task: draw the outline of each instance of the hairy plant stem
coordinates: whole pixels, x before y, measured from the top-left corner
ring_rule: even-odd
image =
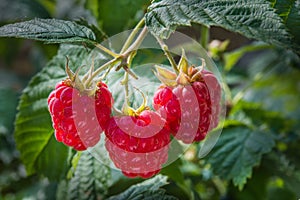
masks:
[[[133,51],[128,55],[127,59],[126,63],[127,61],[127,65],[128,69],[125,72],[123,80],[121,82],[122,85],[124,85],[125,95],[125,100],[123,110],[124,108],[123,112],[124,110],[127,115],[130,108],[129,93],[129,84],[128,86],[129,80],[130,69],[132,62],[133,59],[136,54],[136,50],[135,50]]]
[[[147,28],[145,25],[144,27],[140,33],[137,38],[128,48],[124,53],[121,54],[126,57],[127,56],[133,51],[137,49],[141,44],[146,36],[148,32]]]
[[[133,59],[136,54],[137,49],[141,44],[146,36],[148,32],[146,27],[145,26],[137,37],[135,41],[127,48],[126,46],[128,46],[137,33],[138,32],[138,28],[140,23],[142,24],[145,22],[141,21],[136,27],[133,32],[129,37],[130,37],[124,44],[126,48],[123,47],[121,51],[123,59],[124,61],[126,58],[126,67],[128,68],[124,68],[125,70],[124,78],[121,82],[122,85],[124,85],[125,95],[125,100],[124,105],[125,113],[129,111],[131,108],[130,109],[129,92],[129,84],[128,86],[129,79],[129,75],[134,76],[132,77],[137,78],[135,74],[132,72],[130,70],[132,62]]]
[[[125,72],[124,77],[124,78],[121,82],[122,85],[124,85],[125,94],[125,98],[124,107],[128,107],[130,106],[129,95],[129,84],[128,86],[129,79],[128,72]]]
[[[115,65],[110,65],[107,70],[100,78],[100,80],[101,80],[105,79],[110,72],[111,70],[114,66]]]
[[[113,67],[119,62],[119,67],[117,67],[117,70],[122,67],[125,71],[123,80],[121,82],[122,85],[124,85],[125,93],[125,98],[124,107],[127,111],[131,110],[130,106],[129,95],[129,84],[128,86],[129,79],[129,75],[137,79],[137,76],[130,70],[133,58],[135,57],[137,49],[141,44],[147,35],[148,31],[145,25],[133,43],[132,42],[136,35],[139,31],[140,26],[144,25],[144,19],[142,19],[137,25],[131,33],[125,42],[120,53],[120,54],[115,53],[103,46],[97,43],[93,44],[100,49],[114,58],[101,66],[94,72],[90,71],[84,76],[84,87],[88,89],[91,85],[93,80],[104,70],[108,68],[107,72],[100,78],[104,78]],[[93,64],[94,66],[94,61]]]
[[[130,67],[132,60],[136,53],[136,50],[140,45],[146,36],[147,34],[147,29],[145,26],[140,33],[135,41],[127,48],[126,47],[126,51],[121,54],[117,54],[113,52],[99,44],[94,45],[110,55],[114,57],[113,59],[104,64],[95,71],[93,73],[89,72],[84,77],[85,80],[84,83],[85,88],[89,88],[94,78],[104,70],[110,66],[111,66],[109,70],[116,64],[120,61],[120,65],[124,65],[123,67],[125,70],[125,76],[131,75],[135,78],[138,78],[137,77],[134,73],[130,71]],[[124,45],[129,45],[129,44],[138,32],[138,27],[142,24],[144,23],[142,19],[141,21],[137,26],[134,33],[131,34],[131,39],[127,40]],[[124,81],[125,86],[128,85],[128,78]],[[124,46],[123,49],[125,49]]]
[[[84,84],[86,88],[88,88],[95,77],[99,74],[109,66],[114,65],[121,61],[121,57],[116,57],[118,58],[115,58],[107,62],[100,67],[95,71],[93,73],[85,82]]]
[[[104,52],[113,57],[116,58],[120,56],[119,54],[115,53],[114,52],[110,50],[98,43],[94,43],[95,46],[100,49]]]
[[[82,81],[83,83],[86,82],[87,79],[91,76],[92,76],[92,75],[94,71],[94,61],[95,59],[93,55],[92,62],[91,66],[88,72],[83,76]]]
[[[208,49],[209,37],[209,27],[202,25],[201,28],[201,43],[202,47],[206,50]]]
[[[132,32],[131,32],[129,36],[125,42],[120,52],[120,54],[124,53],[129,46],[130,46],[130,42],[131,43],[138,32],[141,26],[144,25],[144,19],[143,17],[135,27]]]
[[[156,37],[156,39],[160,45],[165,54],[169,61],[169,62],[173,68],[176,74],[179,74],[179,71],[176,63],[169,50],[168,47],[160,38]]]

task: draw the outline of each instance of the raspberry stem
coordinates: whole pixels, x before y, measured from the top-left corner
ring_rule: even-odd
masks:
[[[139,47],[146,36],[148,32],[147,28],[145,25],[144,27],[140,33],[137,38],[129,47],[122,55],[126,57],[133,51],[137,49]]]
[[[92,74],[94,70],[94,57],[93,55],[92,62],[91,66],[87,73],[83,76],[82,81],[83,82],[85,82],[91,75],[92,77]]]
[[[94,43],[95,46],[100,49],[104,52],[108,54],[109,55],[110,55],[115,58],[119,57],[120,55],[116,53],[114,53],[114,52],[110,50],[98,43]]]
[[[209,37],[209,28],[206,26],[202,25],[201,28],[201,43],[202,47],[206,50],[208,49]]]
[[[168,47],[160,38],[156,37],[156,39],[160,45],[165,54],[169,61],[169,62],[178,76],[179,73],[179,69],[178,71],[177,65],[168,48]]]
[[[124,110],[130,110],[129,93],[129,88],[128,84],[129,80],[129,73],[132,62],[133,59],[136,54],[136,51],[134,51],[128,56],[127,63],[128,70],[125,71],[124,78],[121,82],[122,85],[124,85],[125,95]]]
[[[139,28],[143,25],[144,25],[144,19],[143,17],[135,27],[132,32],[131,32],[129,36],[125,42],[120,52],[121,54],[125,52],[126,48],[127,50],[128,48],[130,45],[130,44],[138,32]]]
[[[109,66],[114,65],[119,62],[120,62],[121,58],[122,57],[117,57],[107,62],[100,67],[95,71],[93,73],[84,83],[85,87],[88,88],[95,77],[99,74]]]
[[[129,46],[132,41],[138,32],[140,27],[143,25],[144,25],[145,21],[143,17],[139,22],[134,28],[125,42],[120,53],[120,54],[118,54],[112,51],[98,43],[94,43],[95,47],[99,48],[100,49],[109,55],[115,58],[119,57],[121,56],[119,55],[124,53],[126,49],[128,49]],[[136,42],[138,40],[137,38]]]
[[[131,75],[135,78],[137,78],[135,74],[134,74],[129,70],[131,63],[132,60],[136,52],[136,50],[134,49],[138,48],[146,36],[147,34],[147,29],[145,26],[140,33],[137,38],[125,52],[120,55],[115,53],[114,58],[106,63],[99,68],[91,75],[89,77],[84,83],[86,88],[88,88],[95,77],[109,66],[114,65],[118,62],[121,61],[121,66],[122,65],[124,60],[126,60],[128,69],[125,73],[129,73]],[[126,45],[125,47],[128,45],[136,34],[138,30],[138,28],[136,28],[134,31],[135,32],[131,34],[132,39],[127,40],[124,45]],[[140,26],[139,24],[143,24],[143,19],[138,25],[137,27],[139,27]],[[99,47],[101,46],[101,48],[102,48],[101,44]],[[121,49],[125,49],[124,47]],[[106,49],[105,46],[104,49]]]
[[[142,104],[139,108],[135,110],[135,114],[139,115],[141,112],[147,109],[149,109],[149,107],[147,107],[147,99],[144,93],[139,89],[135,87],[133,88],[136,89],[142,96],[143,100]]]
[[[124,107],[125,110],[130,107],[129,104],[130,106],[129,97],[129,88],[128,84],[129,80],[128,72],[125,72],[124,77],[124,78],[121,82],[122,85],[124,85],[125,94],[125,98]]]

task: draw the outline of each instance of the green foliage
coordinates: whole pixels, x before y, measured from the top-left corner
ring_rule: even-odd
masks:
[[[227,180],[233,180],[234,185],[237,185],[241,190],[248,179],[252,176],[252,167],[259,165],[262,155],[271,151],[275,144],[272,134],[258,130],[253,130],[247,127],[238,126],[240,127],[229,127],[224,129],[222,134],[218,142],[210,154],[209,154],[207,162],[210,163],[212,168],[215,173]]]
[[[263,52],[259,59],[254,59],[246,65],[246,73],[241,81],[245,84],[244,90],[239,90],[235,97],[240,97],[244,100],[236,102],[230,113],[229,118],[241,121],[252,127],[264,127],[267,132],[271,131],[275,137],[275,145],[272,152],[264,155],[260,167],[263,167],[263,172],[269,174],[267,184],[273,184],[273,180],[279,179],[282,185],[268,186],[268,198],[279,191],[286,193],[287,197],[289,192],[299,195],[295,187],[299,188],[299,163],[296,158],[299,156],[298,152],[295,148],[299,141],[299,127],[298,123],[299,119],[299,100],[300,100],[298,84],[299,84],[299,71],[297,68],[299,65],[299,57],[288,51],[270,51]],[[251,179],[249,184],[252,185],[259,182]],[[248,184],[247,183],[242,193],[245,194]],[[237,71],[234,67],[232,70],[236,72]]]
[[[107,192],[109,181],[111,178],[110,168],[104,163],[100,162],[93,157],[88,151],[81,152],[77,165],[72,167],[76,169],[73,176],[69,181],[63,181],[59,184],[59,188],[57,194],[57,199],[59,200],[66,199],[64,200],[75,199],[103,199]]]
[[[49,139],[47,138],[39,138],[40,141],[41,140],[48,140],[48,144],[44,145],[42,151],[39,151],[39,148],[37,148],[37,155],[36,159],[32,161],[30,160],[28,161],[34,162],[33,167],[35,167],[36,172],[42,174],[51,180],[57,180],[62,177],[63,177],[67,170],[68,166],[67,160],[66,159],[68,156],[68,150],[65,146],[60,143],[57,142],[52,132],[51,131],[51,135]],[[34,145],[34,144],[35,140],[39,139],[34,140],[29,142],[36,147],[39,147],[39,145]],[[27,169],[31,167],[31,163],[29,163]],[[28,153],[28,155],[33,155],[33,153]],[[26,154],[23,159],[27,159]],[[31,171],[27,170],[28,171],[26,172],[31,173]],[[23,149],[25,145],[21,147]],[[36,149],[32,148],[34,152],[34,150]],[[24,140],[29,143],[28,141]]]
[[[251,85],[244,95],[245,100],[254,102],[262,104],[265,109],[275,111],[280,113],[287,118],[286,120],[290,118],[298,120],[300,119],[300,110],[299,106],[300,96],[300,90],[298,86],[299,82],[299,77],[300,73],[299,70],[293,68],[299,67],[300,58],[296,56],[290,52],[286,51],[280,51],[275,53],[271,52],[265,53],[263,57],[259,60],[252,62],[249,68],[251,74],[257,74],[258,79],[251,81]],[[261,69],[261,66],[266,66],[266,69]]]
[[[109,200],[134,200],[140,200],[145,199],[150,200],[154,199],[161,200],[173,200],[177,198],[165,194],[165,191],[159,188],[167,184],[167,176],[158,175],[156,176],[141,183],[132,186],[122,193],[118,195],[110,197]]]
[[[184,174],[181,169],[183,165],[183,161],[180,159],[179,159],[168,165],[162,169],[161,174],[165,175],[176,184],[176,185],[172,187],[176,189],[172,189],[177,191],[172,191],[172,195],[174,193],[180,193],[180,195],[182,195],[191,199],[193,196],[191,189],[191,186],[189,180],[185,180]]]
[[[4,0],[0,6],[1,10],[0,23],[29,19],[33,20],[0,26],[0,37],[15,37],[43,41],[47,43],[75,43],[80,45],[61,45],[57,55],[34,77],[23,91],[20,99],[14,130],[13,125],[17,101],[17,91],[14,87],[19,84],[18,77],[9,82],[2,81],[8,79],[6,72],[1,71],[0,78],[0,171],[0,199],[44,198],[73,199],[218,199],[294,199],[299,197],[300,173],[299,149],[300,133],[299,121],[300,117],[300,96],[299,81],[300,57],[288,49],[300,54],[300,14],[300,0],[153,0],[149,7],[150,1],[143,0],[133,1],[113,1],[105,0],[65,1],[15,0],[14,3]],[[191,25],[196,22],[204,27],[217,26],[259,41],[225,53],[227,45],[215,49],[219,56],[218,67],[225,81],[223,84],[226,95],[227,115],[224,121],[225,127],[216,145],[207,157],[199,158],[201,143],[190,146],[182,157],[161,170],[161,174],[147,180],[125,178],[121,172],[110,170],[106,151],[102,143],[96,146],[100,162],[88,151],[77,153],[55,140],[47,105],[47,98],[57,82],[65,78],[66,55],[70,60],[70,66],[73,70],[83,65],[89,66],[96,53],[95,68],[100,66],[109,59],[100,53],[99,49],[92,51],[88,48],[112,35],[134,26],[144,15],[147,29],[154,35],[166,38],[180,26],[191,26],[182,30],[189,32],[198,31]],[[144,91],[150,104],[153,93],[160,83],[153,75],[153,65],[140,66],[140,63],[157,63],[166,64],[166,58],[161,56],[162,50],[138,50],[131,69],[141,79],[135,80],[130,76],[129,89],[131,105],[136,108],[142,103],[141,95],[135,88]],[[124,88],[119,85],[124,77],[124,69],[116,72],[112,70],[105,80],[113,94],[115,107],[121,108],[124,101]],[[0,66],[2,70],[2,62],[18,59],[28,49],[18,52],[22,44],[3,39],[0,54],[10,55],[10,59],[0,57]],[[120,47],[120,41],[108,41],[105,45],[109,48]],[[20,162],[13,142],[20,152],[20,157],[27,171],[27,178]],[[4,67],[15,73],[19,69],[24,69],[23,65],[18,68]],[[51,18],[54,11],[59,18],[70,20],[40,18]],[[84,19],[73,21],[73,16],[84,16]],[[9,44],[18,44],[10,48],[5,48]],[[203,45],[208,46],[204,37]],[[15,132],[13,141],[11,131]],[[63,8],[64,3],[69,5]],[[40,197],[35,194],[45,195]]]
[[[64,70],[66,59],[65,57],[67,54],[72,64],[79,61],[76,60],[83,58],[87,55],[87,51],[82,47],[65,45],[67,46],[62,46],[58,53],[58,55],[53,58],[44,69],[33,78],[27,87],[23,92],[18,108],[19,112],[15,124],[15,138],[18,150],[21,152],[21,157],[26,168],[28,175],[30,175],[36,172],[42,174],[47,175],[51,178],[58,179],[66,170],[66,161],[68,149],[67,147],[60,143],[54,142],[54,135],[51,121],[47,106],[47,99],[50,91],[54,89],[56,82],[66,77]]]
[[[248,179],[247,186],[246,184],[242,191],[238,191],[238,188],[231,186],[229,188],[229,192],[233,197],[237,199],[250,200],[254,199],[258,200],[262,200],[267,199],[268,193],[267,195],[268,190],[267,188],[269,179],[270,177],[270,173],[266,172],[266,170],[260,167],[261,168],[255,169],[253,171],[253,175],[249,181]]]
[[[152,33],[166,39],[179,25],[190,26],[192,22],[199,23],[208,26],[219,26],[231,31],[239,33],[248,37],[264,41],[276,45],[291,48],[291,37],[288,33],[285,26],[280,18],[270,6],[270,4],[262,0],[250,0],[246,1],[242,0],[194,0],[185,1],[165,0],[158,1],[149,6],[146,16],[146,23]]]
[[[241,57],[247,53],[255,51],[263,50],[266,49],[271,48],[271,46],[266,44],[258,43],[254,43],[256,44],[252,44],[245,46],[242,47],[233,51],[234,52],[229,52],[224,54],[224,62],[225,64],[224,69],[227,71],[231,70],[241,58]]]
[[[294,5],[295,1],[296,0],[268,0],[270,1],[272,6],[276,11],[276,13],[278,13],[280,17],[281,17],[286,21],[290,12],[291,7]]]
[[[84,26],[88,28],[94,33],[96,38],[95,40],[99,42],[104,40],[107,39],[107,36],[105,32],[104,32],[96,26],[93,24],[89,24],[88,21],[85,20],[81,18],[81,19],[76,21],[77,24]]]
[[[270,192],[276,191],[276,189],[282,189],[287,190],[297,196],[299,196],[300,194],[299,188],[300,182],[300,177],[299,166],[296,162],[291,159],[291,155],[299,157],[298,156],[296,152],[296,155],[295,155],[288,152],[285,152],[281,150],[278,151],[274,151],[267,155],[263,160],[261,165],[263,168],[265,173],[269,174],[271,181],[269,181],[269,185],[267,185],[268,189],[271,190]],[[294,144],[290,143],[289,145],[293,146]],[[294,148],[290,148],[293,149],[294,151]],[[273,167],[276,166],[278,167]]]
[[[299,13],[300,5],[300,1],[298,0],[279,0],[275,1],[273,6],[276,10],[280,17],[282,17],[288,29],[293,36],[293,42],[295,42],[294,46],[298,51],[299,53],[300,49],[299,46],[300,42],[300,38],[299,34],[300,28],[300,17]]]
[[[91,43],[96,40],[95,34],[88,28],[84,26],[78,24],[74,22],[61,20],[57,19],[37,19],[39,18],[33,20],[11,24],[0,27],[0,37],[12,37],[32,39],[42,41],[49,43],[77,43],[84,42]]]
[[[296,0],[290,9],[290,11],[288,17],[286,21],[287,26],[294,37],[295,38],[293,38],[297,45],[298,49],[299,50],[300,50],[299,46],[300,42],[300,38],[299,34],[300,28],[300,16],[299,12],[300,8],[300,0]]]

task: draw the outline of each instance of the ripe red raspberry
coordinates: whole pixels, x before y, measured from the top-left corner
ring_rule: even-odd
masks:
[[[198,77],[196,81],[191,81],[190,83],[183,85],[169,86],[163,85],[155,92],[153,100],[153,107],[163,115],[165,113],[168,124],[172,133],[176,139],[181,140],[185,143],[189,144],[190,143],[200,141],[204,139],[208,131],[216,127],[218,123],[218,118],[220,107],[220,93],[221,95],[220,86],[216,78],[211,72],[202,69],[201,74],[197,74]],[[196,74],[197,72],[192,72]]]
[[[157,112],[146,110],[141,112],[138,116],[117,116],[110,119],[108,127],[105,132],[107,138],[105,145],[113,162],[117,168],[121,169],[121,170],[125,176],[132,177],[140,176],[144,178],[148,178],[158,173],[163,165],[168,159],[168,151],[170,140],[170,134],[165,122]]]
[[[84,93],[80,93],[77,89],[72,87],[70,79],[68,79],[57,84],[54,91],[51,92],[48,98],[48,106],[51,115],[57,141],[62,142],[66,145],[72,147],[76,150],[84,150],[95,145],[100,139],[100,133],[105,129],[110,118],[112,103],[112,97],[107,87],[104,83],[100,82],[97,85],[96,93],[91,97]]]

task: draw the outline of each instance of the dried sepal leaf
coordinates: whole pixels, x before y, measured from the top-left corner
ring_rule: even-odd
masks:
[[[181,70],[183,73],[188,74],[188,69],[189,65],[186,57],[184,49],[182,49],[182,53],[181,58],[178,64],[178,68],[180,72]]]

